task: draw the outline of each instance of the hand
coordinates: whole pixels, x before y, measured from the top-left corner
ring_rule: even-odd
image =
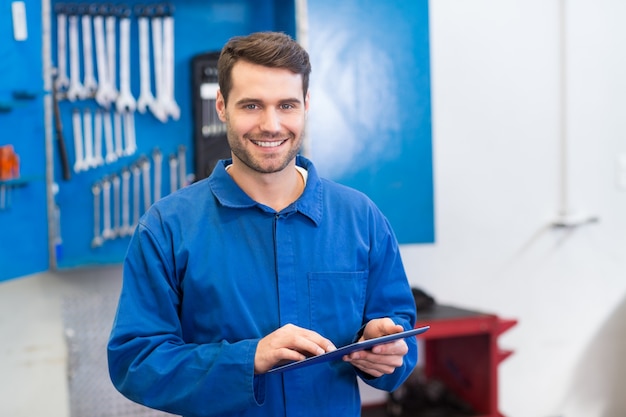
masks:
[[[389,343],[374,346],[370,351],[357,351],[343,357],[343,360],[350,363],[362,371],[375,377],[393,373],[395,369],[403,364],[403,358],[408,351],[408,347],[404,339],[400,339]],[[401,325],[397,325],[389,318],[373,319],[367,323],[362,336],[358,341],[361,341],[396,333],[402,332],[404,329]]]
[[[254,368],[257,375],[268,371],[281,361],[297,361],[306,359],[307,357],[320,355],[337,349],[332,342],[313,331],[302,328],[291,324],[287,324],[264,337],[259,341],[255,355]]]

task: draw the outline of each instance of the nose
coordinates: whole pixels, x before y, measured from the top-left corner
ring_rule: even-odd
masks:
[[[271,108],[266,108],[263,112],[261,117],[260,124],[260,130],[267,132],[280,132],[280,119],[279,115],[276,110],[277,109]]]

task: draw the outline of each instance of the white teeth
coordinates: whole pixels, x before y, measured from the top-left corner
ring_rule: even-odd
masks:
[[[255,144],[262,147],[276,147],[282,144],[284,141],[280,140],[282,141],[263,142],[265,141],[254,141]]]

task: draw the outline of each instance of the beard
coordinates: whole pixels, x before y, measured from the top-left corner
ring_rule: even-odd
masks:
[[[227,138],[232,154],[250,169],[256,172],[268,174],[282,171],[287,167],[300,151],[304,134],[304,129],[298,137],[292,131],[286,134],[274,135],[263,134],[259,135],[247,134],[239,137],[227,121]],[[286,151],[282,149],[271,154],[265,153],[256,155],[250,148],[254,148],[250,141],[260,141],[262,140],[286,140],[291,147]]]

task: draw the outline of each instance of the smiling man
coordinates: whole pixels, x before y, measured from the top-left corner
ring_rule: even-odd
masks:
[[[364,194],[319,177],[312,162],[299,155],[310,102],[308,86],[311,69],[307,52],[285,34],[267,32],[232,38],[224,47],[218,62],[219,86],[216,109],[220,119],[226,123],[232,159],[220,161],[211,175],[156,202],[142,217],[130,243],[124,266],[123,287],[108,347],[109,369],[113,384],[130,399],[150,407],[185,416],[311,416],[348,417],[361,415],[357,377],[374,387],[391,391],[402,383],[415,366],[417,355],[416,339],[404,339],[345,356],[340,360],[280,373],[266,373],[278,365],[331,351],[337,346],[412,329],[415,321],[415,306],[393,231],[379,209]]]

